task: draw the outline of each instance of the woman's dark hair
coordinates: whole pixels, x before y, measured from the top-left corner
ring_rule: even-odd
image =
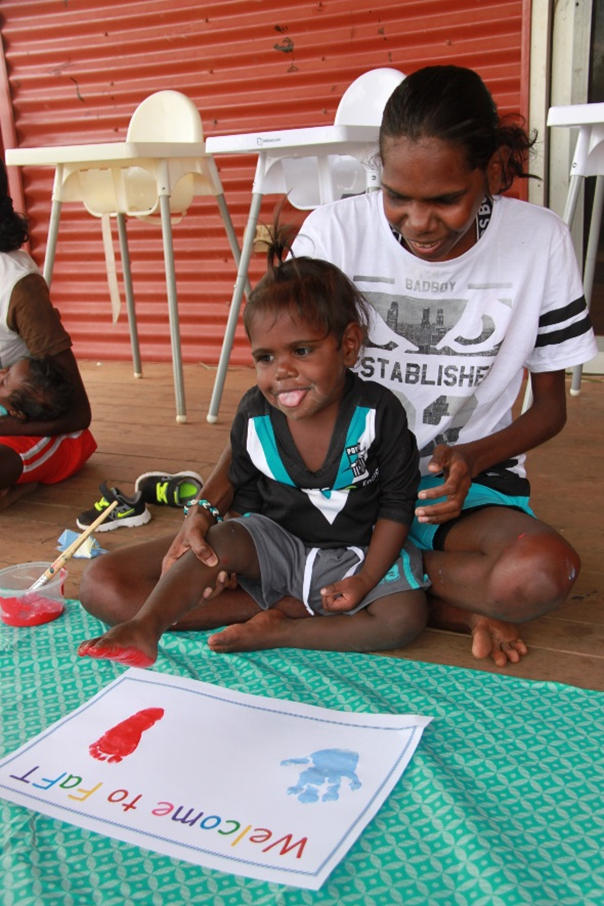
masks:
[[[325,336],[333,334],[340,344],[347,324],[358,323],[366,336],[369,318],[369,305],[357,288],[339,268],[327,261],[308,257],[285,257],[290,250],[294,230],[290,227],[274,224],[267,252],[267,272],[251,292],[243,314],[244,325],[249,338],[252,319],[258,313],[271,313],[276,316],[283,311],[290,311],[299,319],[325,331]]]
[[[528,153],[536,140],[536,134],[528,136],[521,116],[511,115],[500,118],[494,100],[479,75],[471,69],[448,65],[425,67],[406,77],[394,91],[385,106],[380,132],[380,154],[384,159],[384,139],[404,137],[416,141],[424,137],[433,137],[456,144],[464,149],[470,169],[485,169],[493,153],[500,149],[506,152],[502,156],[503,171],[501,192],[509,188],[516,177],[530,177],[525,168]]]
[[[18,390],[13,391],[8,398],[10,408],[20,413],[26,421],[53,421],[68,413],[73,403],[73,386],[71,381],[60,367],[49,357],[37,359],[29,359],[29,373],[27,378],[21,385]]]
[[[26,218],[14,211],[12,199],[8,193],[8,179],[4,163],[0,158],[0,252],[8,252],[18,250],[29,237]]]

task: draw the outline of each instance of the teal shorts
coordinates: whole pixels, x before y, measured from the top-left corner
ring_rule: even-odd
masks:
[[[442,549],[442,542],[447,530],[464,518],[465,511],[469,511],[492,506],[502,506],[522,511],[532,517],[536,518],[529,504],[529,497],[519,495],[515,496],[503,493],[481,483],[472,483],[470,487],[462,508],[462,514],[455,519],[443,524],[434,524],[420,523],[415,517],[412,523],[408,538],[421,550]],[[436,486],[443,483],[442,475],[436,476],[425,476],[420,480],[419,490]],[[432,504],[444,501],[445,496],[428,501]],[[427,502],[418,500],[416,506],[422,506]],[[440,539],[434,537],[445,527]]]

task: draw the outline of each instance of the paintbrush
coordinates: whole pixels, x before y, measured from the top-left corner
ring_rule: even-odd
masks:
[[[115,500],[77,537],[33,583],[26,591],[34,591],[38,589],[51,579],[56,573],[75,553],[83,543],[100,524],[101,524],[119,503]]]

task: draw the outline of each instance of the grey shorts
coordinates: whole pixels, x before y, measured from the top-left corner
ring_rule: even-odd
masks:
[[[269,609],[286,595],[302,600],[310,614],[334,615],[322,609],[320,589],[325,586],[357,572],[363,563],[366,549],[362,547],[323,549],[308,547],[298,538],[267,517],[255,513],[234,519],[247,530],[254,543],[259,563],[260,580],[238,577],[239,585],[251,595],[262,609]],[[430,583],[424,572],[421,553],[412,543],[406,543],[398,558],[384,577],[349,614],[356,613],[377,599],[394,594],[428,587]]]

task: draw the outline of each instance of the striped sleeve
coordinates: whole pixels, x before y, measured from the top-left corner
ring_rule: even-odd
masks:
[[[586,363],[597,354],[597,348],[574,250],[568,228],[560,221],[553,225],[552,243],[549,249],[547,272],[533,350],[526,364],[530,371],[541,372],[560,370]]]
[[[556,345],[587,333],[591,330],[592,326],[584,295],[567,305],[542,315],[539,320],[536,348]]]

